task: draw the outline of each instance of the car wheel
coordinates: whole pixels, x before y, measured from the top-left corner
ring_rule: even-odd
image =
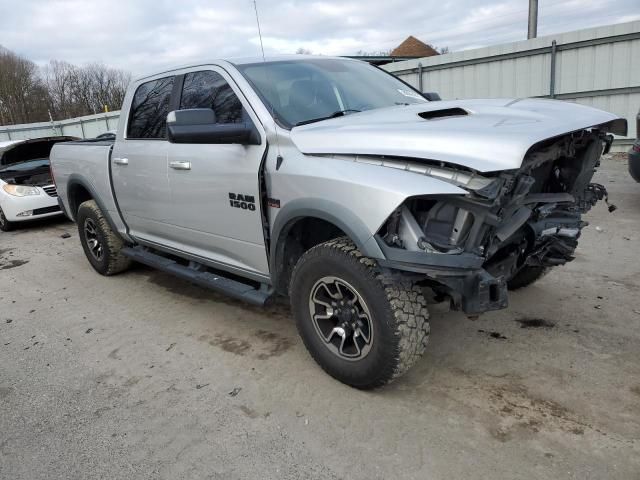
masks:
[[[102,275],[113,275],[128,269],[132,261],[121,253],[124,244],[120,236],[113,231],[95,201],[91,200],[81,204],[78,210],[77,223],[81,243],[87,258],[95,270]]]
[[[0,210],[0,230],[6,232],[13,230],[14,226],[14,223],[7,220],[3,211],[1,207]]]
[[[517,290],[528,286],[540,279],[548,272],[548,268],[539,266],[524,266],[512,277],[507,282],[507,286],[509,290]]]
[[[427,305],[421,288],[408,277],[381,269],[374,260],[365,257],[348,238],[344,237],[323,243],[307,251],[295,265],[290,285],[290,298],[298,330],[310,354],[329,375],[346,384],[361,389],[368,389],[382,386],[406,372],[423,354],[428,343],[429,329]]]

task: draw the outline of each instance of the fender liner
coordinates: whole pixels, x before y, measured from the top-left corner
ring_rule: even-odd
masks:
[[[88,181],[81,175],[75,173],[70,175],[67,184],[67,200],[69,207],[67,213],[69,218],[75,222],[76,220],[76,212],[72,211],[72,206],[79,207],[79,205],[72,205],[70,193],[74,186],[79,186],[87,190],[102,212],[109,225],[114,232],[119,235],[122,236],[118,229],[109,212],[102,201]],[[128,241],[127,237],[123,237],[124,240]]]
[[[294,225],[296,220],[307,217],[316,218],[329,222],[342,230],[356,245],[363,254],[369,257],[381,259],[386,258],[370,231],[358,216],[346,207],[330,200],[315,198],[305,198],[288,202],[279,212],[274,222],[272,232],[272,246],[269,261],[272,278],[275,283],[278,270],[277,266],[281,264],[284,251],[284,242],[290,229]]]

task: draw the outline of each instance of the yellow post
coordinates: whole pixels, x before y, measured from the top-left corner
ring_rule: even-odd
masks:
[[[104,113],[108,113],[109,112],[108,105],[105,104],[104,107]]]

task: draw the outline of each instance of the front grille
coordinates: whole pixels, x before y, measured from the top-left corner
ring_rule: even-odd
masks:
[[[57,191],[55,185],[50,185],[48,186],[42,187],[43,189],[47,194],[48,195],[52,197],[57,197]]]
[[[33,210],[33,216],[46,214],[50,213],[59,212],[61,211],[60,207],[58,205],[36,209]]]

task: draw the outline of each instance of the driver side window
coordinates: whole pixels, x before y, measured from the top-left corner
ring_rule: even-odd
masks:
[[[219,73],[209,70],[197,72],[189,73],[185,75],[180,104],[180,109],[211,108],[215,113],[217,123],[227,124],[232,123],[241,123],[243,120],[243,106],[231,87]]]

